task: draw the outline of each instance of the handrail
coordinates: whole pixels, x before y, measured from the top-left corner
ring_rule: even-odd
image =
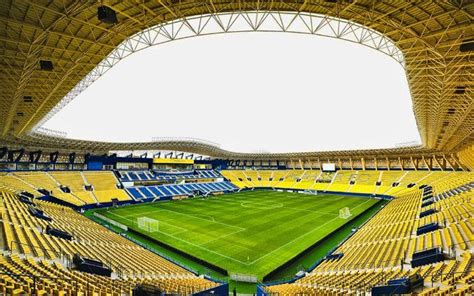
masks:
[[[419,250],[415,250],[414,252],[419,252],[428,250],[436,248],[440,249],[444,252],[443,253],[449,256],[456,256],[456,248],[454,247],[458,247],[462,245],[466,245],[466,243],[473,244],[474,246],[474,240],[464,240],[460,243],[453,244],[455,243],[453,243],[444,245],[442,242],[441,245],[433,245],[432,247],[428,248],[426,248],[426,247]],[[406,251],[405,249],[404,260],[405,261],[407,256]],[[445,250],[448,250],[448,253],[445,253]]]
[[[442,281],[450,280],[446,277],[451,277],[453,281],[454,279],[455,281],[456,276],[464,276],[473,271],[474,271],[474,268],[470,268],[463,271],[455,272],[451,272],[439,273],[440,270],[430,271],[426,274],[421,274],[417,272],[423,279],[430,278],[431,278],[431,287],[434,287],[434,283],[438,281],[434,279],[445,279]],[[376,284],[372,286],[374,286],[386,284],[390,279],[386,279],[385,273],[381,273],[382,278],[383,279]]]
[[[67,263],[71,262],[71,255],[65,252],[64,253],[62,249],[60,249],[59,253],[58,251],[33,245],[34,244],[28,243],[23,243],[15,240],[11,240],[9,246],[9,250],[12,254],[14,252],[13,247],[14,243],[17,247],[25,246],[29,247],[28,248],[33,250],[38,254],[37,250],[41,250],[43,254],[43,256],[34,256],[30,254],[25,253],[21,253],[17,251],[15,253],[25,255],[25,257],[34,257],[46,259],[53,259],[46,256],[47,252],[50,252],[54,254],[60,258],[61,260],[65,260]]]
[[[372,287],[378,286],[386,284],[389,280],[394,278],[388,279],[385,273],[381,271],[380,276],[380,280],[373,284],[363,281],[355,286],[353,282],[350,283],[350,288],[349,288],[352,292],[356,292],[364,294],[367,292],[369,292]],[[348,290],[347,286],[345,286],[346,281],[345,277],[351,274],[343,274],[342,279],[338,280],[339,286],[332,286],[313,284],[304,284],[305,287],[322,288],[330,288],[342,290]],[[443,274],[445,276],[444,280],[450,280],[445,277],[451,277],[454,282],[457,276],[463,277],[473,271],[474,271],[472,268],[459,272],[449,272],[436,275],[440,278],[443,278]],[[427,278],[431,276],[431,287],[434,287],[435,282],[432,275],[435,273],[438,273],[438,270],[424,275],[422,275],[423,279]],[[265,290],[268,295],[278,295],[278,293],[272,292],[267,289],[268,286],[262,283],[258,284]],[[424,288],[428,288],[426,285]]]
[[[16,273],[8,271],[0,271],[0,275],[6,275],[12,278],[14,282],[18,282],[18,278],[27,278],[31,279],[32,284],[26,284],[33,290],[24,292],[30,292],[30,295],[36,295],[37,289],[37,285],[41,280],[62,281],[72,288],[77,296],[82,291],[86,295],[94,295],[94,288],[98,280],[94,277],[88,278],[80,276],[77,280],[70,276],[65,275],[59,276],[54,276],[36,275],[25,273]],[[174,288],[166,287],[163,282],[158,282],[151,284],[156,286],[169,293],[178,293],[178,295],[189,295],[215,287],[212,283],[205,283],[197,285],[190,285],[176,284]],[[130,289],[123,289],[121,284],[113,285],[119,289],[120,295],[124,293],[129,293],[133,286],[124,281],[124,285],[130,287]],[[118,280],[127,279],[119,277]],[[62,283],[56,282],[59,286]],[[15,264],[14,260],[12,264]]]
[[[5,275],[13,278],[16,283],[18,278],[28,278],[32,280],[32,284],[31,288],[30,295],[36,295],[38,282],[41,282],[41,280],[62,281],[72,288],[76,295],[79,295],[79,292],[86,292],[83,294],[87,296],[94,295],[94,289],[90,289],[95,287],[95,283],[97,282],[95,278],[87,279],[84,277],[80,277],[79,279],[75,279],[69,276],[64,275],[60,276],[49,276],[41,275],[41,276],[29,274],[15,273],[7,271],[0,271],[0,275]],[[124,292],[131,292],[126,290],[122,289],[121,285],[117,285],[121,294]]]

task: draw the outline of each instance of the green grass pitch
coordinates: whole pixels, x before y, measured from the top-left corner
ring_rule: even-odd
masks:
[[[378,202],[376,199],[330,195],[309,195],[298,193],[256,190],[223,195],[201,199],[192,199],[127,206],[111,209],[102,209],[97,212],[107,217],[207,262],[211,263],[226,270],[230,273],[239,273],[257,276],[260,280],[266,275],[350,220],[339,218],[339,208],[349,207],[353,218]],[[159,221],[159,232],[148,232],[138,228],[137,221],[138,217],[148,217]]]

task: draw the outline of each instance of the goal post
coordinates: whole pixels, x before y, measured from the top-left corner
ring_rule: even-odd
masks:
[[[159,221],[157,220],[146,217],[139,217],[137,220],[137,222],[138,228],[144,230],[148,232],[158,232],[159,230]]]
[[[339,218],[346,219],[348,219],[351,215],[349,207],[344,207],[339,210]]]

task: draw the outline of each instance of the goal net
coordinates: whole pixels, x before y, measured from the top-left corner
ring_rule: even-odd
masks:
[[[339,210],[339,218],[346,219],[350,217],[351,215],[349,207],[344,207]]]
[[[139,228],[148,232],[155,232],[159,231],[159,221],[157,220],[146,217],[141,217],[137,219],[137,223]]]

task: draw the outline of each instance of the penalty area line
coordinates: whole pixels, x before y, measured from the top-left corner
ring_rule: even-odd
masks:
[[[249,265],[249,263],[243,262],[239,260],[220,253],[201,246],[201,245],[196,244],[180,238],[170,234],[164,233],[163,234],[171,237],[177,240],[195,247],[201,249],[228,259],[239,263],[245,265]],[[242,231],[244,230],[241,230],[238,232]]]
[[[161,211],[165,211],[177,214],[184,216],[189,217],[196,219],[202,220],[208,222],[214,223],[222,225],[236,229],[242,230],[246,230],[246,229],[241,227],[224,223],[216,221],[215,218],[207,215],[202,215],[200,216],[205,216],[213,218],[213,220],[211,220],[200,217],[193,215],[183,213],[176,211],[175,211],[168,209],[161,208],[152,211],[141,213],[141,215],[145,214],[149,214]],[[136,216],[139,214],[135,214],[132,216]]]
[[[179,231],[173,232],[173,235],[175,235],[183,233],[189,231],[189,230],[182,227],[171,224],[160,220],[155,220],[159,222],[159,224],[163,224],[168,225],[175,228],[180,229]],[[108,211],[109,214],[113,215],[125,220],[129,221],[133,224],[135,224],[137,223],[133,220],[120,215],[115,213],[111,212]],[[167,234],[168,233],[161,231],[159,228],[157,232],[165,234]]]

